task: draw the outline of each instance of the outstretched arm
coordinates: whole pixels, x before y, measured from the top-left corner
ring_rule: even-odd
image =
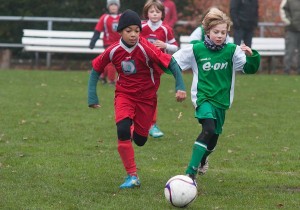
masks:
[[[99,104],[99,102],[97,94],[97,85],[99,78],[100,73],[95,71],[96,70],[92,69],[90,75],[88,83],[88,106],[92,108],[97,108],[102,107]]]
[[[183,79],[180,67],[179,66],[174,58],[172,58],[170,63],[168,67],[171,72],[173,75],[176,81],[175,80],[176,99],[178,102],[182,102],[186,97],[186,90]]]

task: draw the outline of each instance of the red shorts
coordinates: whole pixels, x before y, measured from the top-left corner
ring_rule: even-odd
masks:
[[[116,123],[126,118],[129,118],[133,120],[134,126],[134,131],[140,135],[143,136],[147,137],[151,126],[153,117],[156,109],[157,103],[157,99],[156,97],[152,99],[142,99],[130,98],[127,96],[118,94],[115,98],[114,107],[115,105],[115,119]]]

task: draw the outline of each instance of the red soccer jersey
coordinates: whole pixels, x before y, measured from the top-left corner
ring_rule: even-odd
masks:
[[[103,14],[99,19],[99,20],[95,27],[95,30],[102,32],[102,30],[104,34],[103,39],[104,46],[105,48],[112,44],[120,39],[120,36],[118,32],[117,33],[117,28],[121,14],[115,15],[107,14]]]
[[[143,22],[142,27],[141,36],[145,38],[150,42],[153,43],[157,40],[159,40],[169,44],[173,44],[177,46],[178,46],[178,44],[175,39],[172,28],[171,28],[167,25],[166,25],[161,22],[159,25],[155,26],[153,25],[155,24],[151,24],[150,20],[146,22]],[[165,53],[167,51],[163,49],[162,49]]]
[[[116,68],[118,75],[118,79],[116,85],[116,94],[125,94],[129,97],[138,98],[139,100],[144,99],[153,99],[156,95],[157,90],[159,86],[161,73],[160,71],[159,65],[163,66],[167,68],[171,60],[171,55],[164,53],[146,40],[142,37],[140,37],[138,42],[134,47],[129,48],[124,45],[121,40],[108,48],[101,54],[92,61],[93,69],[98,72],[102,72],[104,68],[108,63],[112,62]]]

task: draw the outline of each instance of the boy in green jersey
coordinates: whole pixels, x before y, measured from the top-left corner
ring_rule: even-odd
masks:
[[[257,72],[260,64],[260,56],[258,52],[244,45],[239,46],[232,43],[226,43],[226,38],[231,25],[232,24],[228,16],[218,9],[214,9],[205,16],[202,23],[205,34],[205,38],[203,42],[197,42],[177,51],[173,56],[182,70],[192,69],[193,73],[193,79],[191,89],[191,97],[195,110],[195,117],[202,126],[202,130],[194,143],[190,162],[186,170],[187,175],[194,179],[198,171],[202,174],[206,172],[208,166],[207,157],[215,148],[225,120],[225,112],[230,106],[233,100],[234,91],[235,75],[235,71],[241,71],[247,74],[253,74]]]

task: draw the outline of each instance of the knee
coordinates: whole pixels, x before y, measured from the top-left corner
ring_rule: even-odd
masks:
[[[208,151],[213,152],[215,149],[218,142],[218,140],[219,134],[214,134],[211,138],[207,145],[207,149]]]
[[[133,140],[137,146],[143,146],[147,141],[147,137],[143,136],[140,135],[134,132],[133,133]]]
[[[210,127],[205,127],[207,128],[203,129],[202,133],[204,134],[204,138],[209,139],[213,138],[212,137],[215,133],[215,127],[213,126],[208,126]]]
[[[213,120],[211,119],[210,119],[203,122],[202,127],[202,131],[198,137],[197,140],[199,142],[205,143],[207,146],[210,141],[211,141],[215,134],[215,124]]]
[[[117,123],[117,131],[118,139],[121,140],[127,140],[131,138],[130,125],[131,127],[131,120],[129,118],[125,118],[127,119],[121,120],[121,121]]]

